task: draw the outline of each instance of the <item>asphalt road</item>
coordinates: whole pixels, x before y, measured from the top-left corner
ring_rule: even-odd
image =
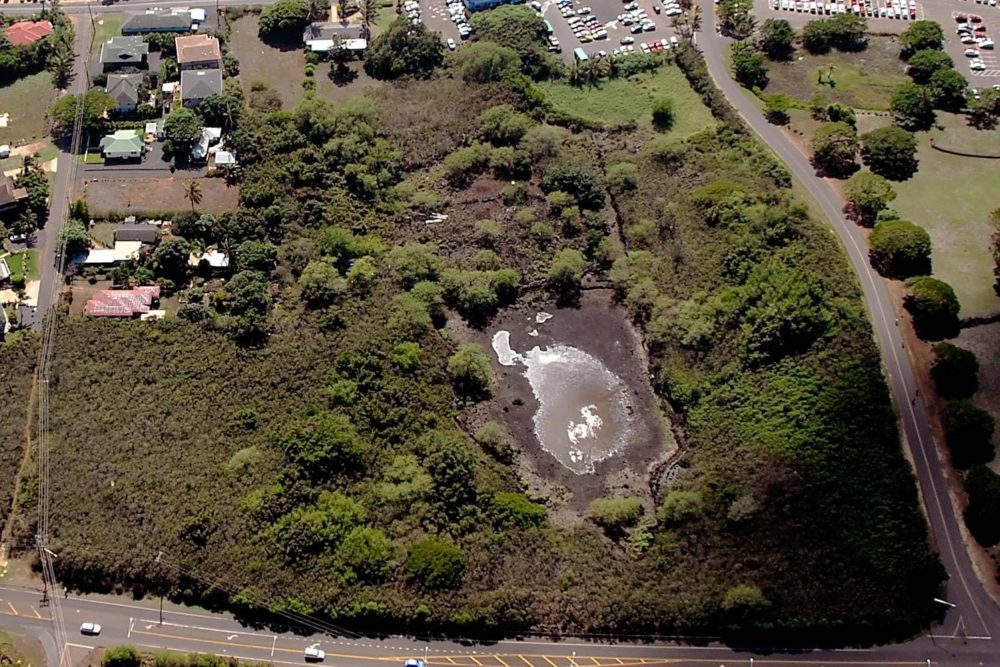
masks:
[[[936,446],[931,434],[923,402],[916,395],[917,388],[912,365],[899,330],[893,305],[885,280],[874,271],[869,264],[867,243],[859,228],[843,216],[841,200],[825,180],[818,177],[806,158],[779,129],[768,122],[750,97],[730,76],[722,56],[731,42],[714,31],[714,6],[710,0],[700,0],[705,17],[705,29],[696,36],[715,83],[752,129],[788,167],[795,178],[803,184],[823,211],[841,242],[860,281],[869,313],[882,354],[883,369],[892,391],[905,438],[911,453],[932,535],[948,573],[947,600],[957,606],[948,611],[943,634],[965,633],[970,636],[1000,637],[1000,611],[979,582],[961,538],[959,511],[950,497]],[[1000,663],[1000,647],[995,657]]]

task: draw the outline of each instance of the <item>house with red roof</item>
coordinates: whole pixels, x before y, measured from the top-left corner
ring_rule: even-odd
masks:
[[[99,291],[85,304],[84,315],[91,317],[106,317],[131,318],[149,313],[154,301],[158,300],[160,295],[160,286],[141,286],[134,287],[129,290],[116,290],[112,289]]]
[[[12,46],[20,46],[33,43],[47,36],[53,32],[53,27],[50,21],[44,20],[42,21],[20,21],[12,24],[5,29],[5,35]]]

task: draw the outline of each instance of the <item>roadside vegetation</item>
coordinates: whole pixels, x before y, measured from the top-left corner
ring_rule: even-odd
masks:
[[[180,214],[154,252],[115,270],[117,285],[156,283],[185,304],[162,323],[62,318],[52,382],[52,516],[60,577],[74,588],[155,593],[257,615],[264,609],[312,614],[367,630],[500,634],[543,627],[561,632],[710,634],[787,643],[862,643],[910,636],[930,621],[943,572],[931,553],[857,284],[831,234],[791,197],[788,172],[751,138],[709,79],[699,53],[689,44],[677,49],[677,69],[657,56],[621,58],[641,82],[670,81],[629,122],[604,125],[563,106],[567,84],[598,95],[617,78],[609,69],[564,74],[530,36],[543,31],[530,9],[504,8],[524,30],[497,36],[484,23],[473,42],[445,57],[437,37],[393,23],[373,40],[367,70],[386,82],[367,94],[333,106],[308,91],[293,110],[241,104],[230,137],[241,160],[239,209],[217,215]],[[650,493],[609,494],[572,513],[554,493],[529,497],[511,464],[531,442],[514,442],[499,423],[463,432],[464,418],[492,397],[496,382],[489,355],[471,337],[503,309],[530,299],[575,305],[586,273],[607,281],[646,341],[655,391],[670,403],[686,450],[670,483],[651,482]],[[187,262],[192,248],[226,247],[233,261],[222,277]],[[886,261],[907,268],[923,246],[909,237],[888,245]],[[168,141],[184,142],[187,119],[168,130]],[[18,507],[27,522],[33,508],[27,495]]]

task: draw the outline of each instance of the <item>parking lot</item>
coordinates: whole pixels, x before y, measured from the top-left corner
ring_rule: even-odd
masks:
[[[767,18],[784,18],[797,28],[822,16],[851,12],[866,18],[871,32],[885,34],[898,34],[904,31],[913,20],[931,20],[941,24],[945,34],[945,49],[959,71],[969,79],[971,87],[981,87],[1000,84],[1000,59],[993,44],[1000,32],[1000,9],[994,4],[1000,0],[836,0],[832,2],[806,2],[798,0],[755,0],[754,13],[762,21]]]
[[[643,45],[655,45],[654,50],[662,48],[664,39],[668,45],[675,33],[671,25],[670,2],[657,0],[631,0],[627,3],[616,0],[564,0],[561,6],[557,0],[547,0],[537,5],[541,15],[552,27],[554,37],[558,40],[563,58],[568,61],[574,60],[574,49],[580,48],[590,57],[601,55],[614,55],[615,50],[630,52],[644,51]]]

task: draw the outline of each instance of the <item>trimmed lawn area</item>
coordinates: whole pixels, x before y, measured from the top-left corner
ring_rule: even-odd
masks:
[[[95,17],[95,28],[91,51],[91,56],[99,56],[101,45],[106,42],[111,38],[120,35],[121,19],[121,14],[117,13],[110,13],[106,14],[101,14]]]
[[[654,72],[641,74],[627,79],[619,78],[602,81],[596,86],[585,84],[574,86],[566,82],[545,82],[538,85],[557,109],[593,122],[601,122],[611,126],[634,121],[641,128],[653,130],[652,111],[654,100],[663,97],[669,97],[673,102],[676,119],[673,126],[666,134],[676,138],[685,138],[710,126],[714,123],[711,113],[698,96],[690,87],[682,72],[674,65],[665,65]]]
[[[1000,311],[1000,299],[993,290],[993,261],[988,243],[992,232],[987,216],[1000,205],[997,195],[1000,190],[1000,171],[992,160],[956,156],[935,150],[930,145],[931,137],[943,145],[979,145],[988,152],[996,151],[1000,142],[996,131],[981,131],[967,126],[962,116],[938,113],[938,124],[944,128],[918,134],[919,172],[908,181],[892,184],[899,195],[892,205],[902,216],[926,228],[932,239],[933,274],[951,285],[960,299],[963,317],[988,315]]]
[[[34,152],[38,154],[37,163],[40,165],[58,157],[58,148],[51,142],[45,142]],[[5,172],[10,170],[23,168],[23,155],[11,155],[10,157],[0,161],[0,170]]]
[[[21,79],[7,86],[0,87],[0,114],[9,114],[8,126],[0,129],[0,144],[19,145],[36,141],[45,138],[45,120],[46,112],[56,99],[56,90],[53,85],[51,74],[47,72],[42,72]]]
[[[20,252],[10,255],[5,258],[12,274],[16,274],[20,273],[25,275],[26,280],[33,280],[38,279],[39,275],[38,266],[38,256],[37,251],[31,250]]]
[[[904,62],[899,59],[900,47],[894,38],[870,35],[868,49],[858,53],[843,53],[835,51],[822,55],[813,55],[799,48],[788,62],[769,62],[769,81],[765,93],[785,93],[806,102],[817,93],[821,93],[833,102],[842,103],[858,109],[875,110],[887,110],[892,90],[899,84],[907,80]]]

